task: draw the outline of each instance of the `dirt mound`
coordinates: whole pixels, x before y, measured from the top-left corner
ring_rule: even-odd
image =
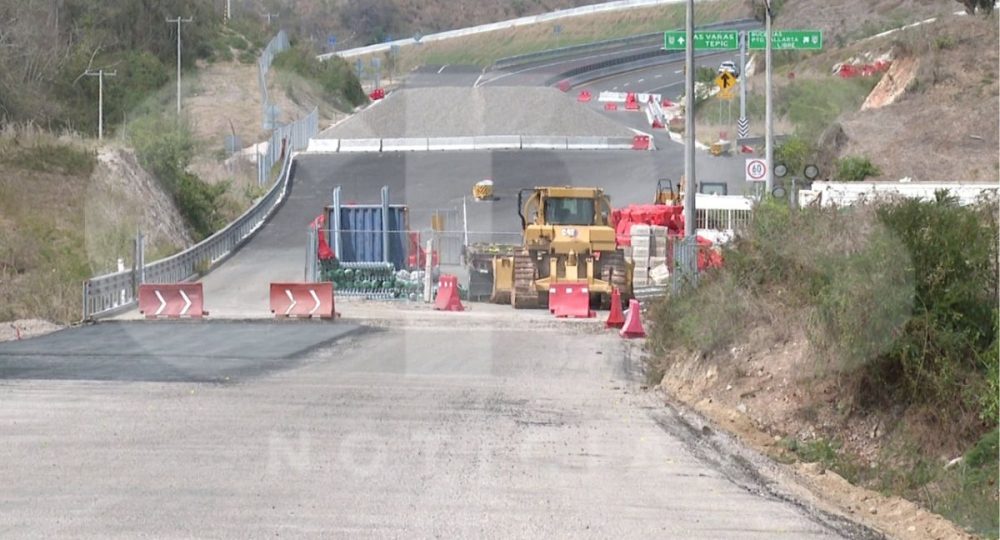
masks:
[[[19,320],[0,322],[0,342],[31,338],[47,334],[64,328],[45,320],[33,319],[19,319]]]
[[[516,87],[444,87],[440,88],[413,88],[393,92],[384,100],[320,134],[321,138],[457,137],[506,135],[631,137],[633,132],[619,124],[579,105],[560,91],[550,88]]]
[[[907,87],[915,78],[920,61],[913,57],[895,60],[891,66],[869,95],[861,107],[861,111],[880,108],[893,103],[905,92]]]
[[[102,148],[98,154],[97,163],[87,189],[85,213],[86,242],[88,255],[95,268],[112,271],[117,267],[117,258],[129,258],[132,253],[131,243],[137,229],[142,231],[146,238],[147,261],[153,261],[152,255],[164,254],[184,248],[192,243],[192,239],[174,202],[151,175],[141,168],[133,151],[119,148]]]

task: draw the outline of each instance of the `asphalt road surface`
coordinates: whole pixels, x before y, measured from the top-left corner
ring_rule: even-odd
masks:
[[[658,398],[637,388],[638,347],[589,326],[576,331],[525,328],[498,331],[462,324],[463,313],[454,313],[454,320],[432,328],[393,328],[352,334],[296,357],[280,368],[251,374],[231,383],[85,381],[89,363],[135,370],[128,355],[75,359],[78,376],[67,365],[60,380],[0,380],[0,427],[4,438],[0,472],[0,534],[6,537],[332,537],[411,538],[415,537],[764,538],[869,537],[866,532],[790,498],[742,455],[728,452],[724,438],[663,406]],[[251,339],[229,352],[248,359],[262,356]]]

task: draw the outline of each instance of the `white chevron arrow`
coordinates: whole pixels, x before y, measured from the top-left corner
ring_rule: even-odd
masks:
[[[290,290],[286,289],[285,288],[285,292],[291,303],[286,310],[285,315],[288,315],[291,311],[296,305],[297,303],[295,300],[293,295]]]
[[[315,304],[314,308],[310,311],[310,315],[313,315],[319,308],[321,304],[320,300],[318,296],[314,290],[310,289],[309,291],[315,303]]]
[[[178,291],[186,303],[185,304],[179,315],[185,315],[192,304],[191,300],[189,298],[183,290]]]
[[[155,313],[156,316],[160,315],[165,308],[167,304],[165,300],[159,290],[154,290],[155,295],[158,299],[160,303],[159,307]]]

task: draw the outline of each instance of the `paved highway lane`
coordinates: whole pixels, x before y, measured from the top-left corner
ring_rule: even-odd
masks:
[[[864,532],[786,499],[779,486],[757,475],[755,463],[714,448],[724,439],[665,408],[631,378],[638,365],[638,348],[595,329],[573,332],[523,328],[498,331],[462,324],[462,314],[454,314],[454,322],[435,328],[397,328],[352,335],[300,357],[294,367],[230,384],[9,380],[0,383],[0,428],[5,436],[0,467],[0,532],[9,537],[345,537],[358,538],[468,537],[709,538],[818,538],[865,537]]]

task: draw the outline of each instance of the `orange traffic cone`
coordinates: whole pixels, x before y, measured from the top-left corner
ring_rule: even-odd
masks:
[[[619,290],[615,287],[612,292],[611,299],[610,313],[606,323],[606,328],[622,328],[625,321],[624,313],[622,309],[621,298]]]
[[[620,331],[620,337],[635,338],[645,337],[646,335],[641,322],[641,307],[639,301],[631,298],[628,312],[623,327]]]

